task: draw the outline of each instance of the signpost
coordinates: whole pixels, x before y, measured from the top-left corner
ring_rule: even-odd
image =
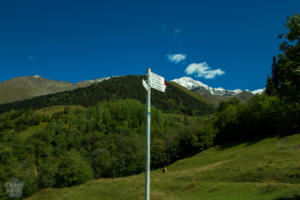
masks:
[[[146,161],[145,168],[145,200],[150,200],[150,138],[150,133],[151,113],[151,88],[158,90],[162,92],[165,92],[166,87],[166,83],[164,78],[156,74],[152,73],[150,68],[148,68],[147,71],[147,84],[145,80],[143,80],[143,85],[147,91],[147,116],[146,137],[146,153],[145,157]]]
[[[165,92],[166,86],[165,79],[161,76],[158,75],[151,72],[151,87],[162,92]]]

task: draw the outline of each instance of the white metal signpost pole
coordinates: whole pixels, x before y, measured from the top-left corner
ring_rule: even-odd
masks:
[[[151,88],[153,88],[162,92],[165,92],[166,88],[166,83],[164,78],[156,74],[152,73],[150,68],[148,68],[147,73],[148,82],[147,84],[144,80],[142,81],[143,85],[147,91],[147,111],[146,109],[147,115],[147,122],[146,141],[146,154],[145,158],[146,162],[145,167],[145,200],[150,200],[150,138],[151,140],[150,133],[151,113]]]
[[[145,200],[150,200],[150,138],[150,132],[151,114],[151,70],[149,67],[147,71],[148,73],[148,81],[147,100],[147,127],[146,146],[146,158],[145,175]]]

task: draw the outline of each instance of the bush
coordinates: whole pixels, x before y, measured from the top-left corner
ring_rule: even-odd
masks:
[[[64,187],[71,186],[84,183],[93,178],[93,171],[89,164],[86,160],[84,160],[76,150],[72,150],[68,152],[67,152],[61,157],[61,161],[58,167],[57,186],[60,187]]]
[[[53,187],[56,186],[57,178],[58,174],[58,170],[59,160],[51,157],[49,157],[40,163],[38,170],[39,172],[39,184],[41,188]]]

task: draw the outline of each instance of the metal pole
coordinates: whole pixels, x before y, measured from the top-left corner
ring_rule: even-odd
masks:
[[[151,113],[151,70],[149,67],[147,70],[148,79],[148,83],[147,100],[147,118],[146,143],[146,156],[145,173],[145,200],[150,200],[150,131]]]

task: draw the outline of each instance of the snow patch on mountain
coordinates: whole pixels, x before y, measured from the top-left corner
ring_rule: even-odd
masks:
[[[33,78],[41,78],[41,76],[39,75],[34,75]]]
[[[189,77],[182,77],[177,79],[171,80],[172,81],[190,90],[192,90],[196,88],[203,88],[208,91],[209,91],[210,94],[218,96],[231,96],[236,95],[244,91],[248,91],[255,95],[255,94],[259,94],[263,93],[265,89],[260,89],[252,91],[246,90],[237,89],[233,90],[227,90],[221,87],[215,88],[210,87],[207,85],[199,81],[197,81]]]
[[[261,89],[259,89],[252,91],[250,91],[254,94],[261,94],[265,92],[265,88]]]
[[[171,80],[171,81],[175,82],[180,85],[190,90],[191,90],[198,87],[203,87],[209,89],[210,87],[206,85],[199,81],[197,81],[189,77],[182,77],[182,78]]]

